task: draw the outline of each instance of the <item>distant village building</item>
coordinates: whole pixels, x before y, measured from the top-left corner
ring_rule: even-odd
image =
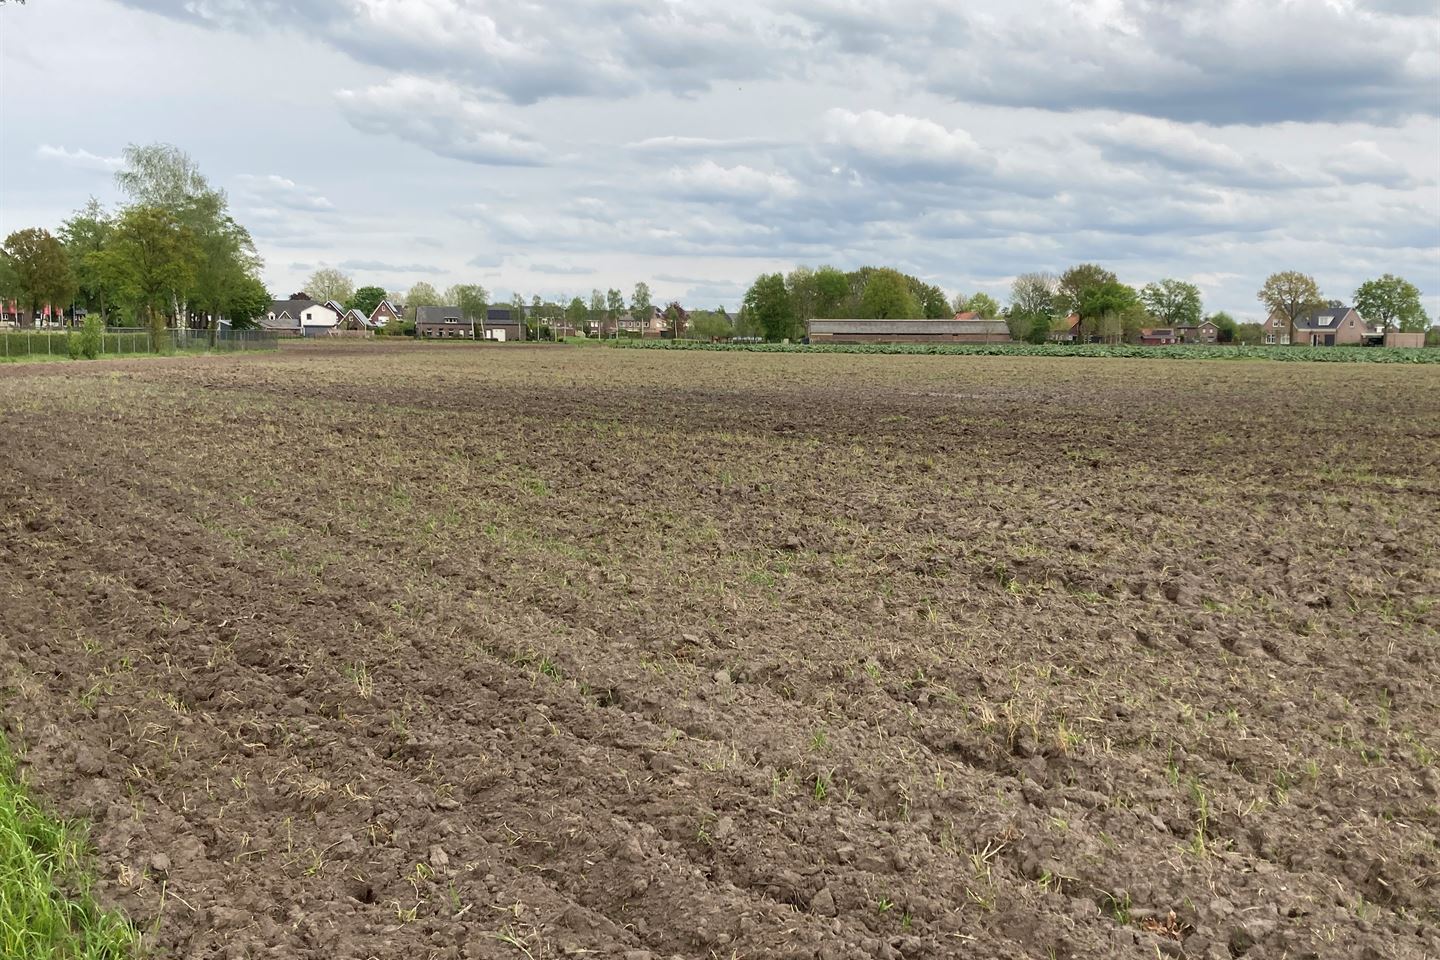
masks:
[[[808,336],[811,343],[1008,343],[1012,341],[1005,321],[973,317],[957,318],[923,319],[814,319],[808,323]]]
[[[1279,310],[1271,314],[1262,325],[1263,342],[1267,344],[1319,346],[1360,345],[1370,342],[1379,344],[1384,338],[1383,331],[1371,329],[1353,307],[1340,306],[1313,310],[1296,317],[1293,323]]]
[[[420,306],[416,312],[416,336],[420,338],[475,338],[475,323],[466,316],[459,306]]]
[[[512,307],[488,307],[483,325],[484,329],[483,339],[502,342],[526,340],[524,317],[515,317]]]
[[[265,316],[259,319],[259,327],[281,335],[314,337],[332,332],[340,322],[343,311],[337,311],[334,307],[308,299],[274,300]]]

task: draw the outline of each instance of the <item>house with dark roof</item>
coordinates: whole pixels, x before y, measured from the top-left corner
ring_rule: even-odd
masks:
[[[349,333],[362,333],[373,334],[377,328],[368,316],[357,308],[350,308],[344,315],[336,326],[336,330]]]
[[[403,309],[388,299],[383,299],[370,314],[369,319],[375,329],[382,328],[391,323],[399,323],[403,321]]]
[[[1176,328],[1142,328],[1139,332],[1139,342],[1143,345],[1169,345],[1179,342]]]
[[[420,306],[416,312],[416,336],[420,338],[475,338],[475,326],[472,320],[466,316],[459,306]]]
[[[1213,344],[1219,341],[1219,328],[1214,322],[1208,319],[1204,319],[1197,324],[1177,324],[1174,328],[1178,342],[1185,343],[1200,343]]]
[[[338,312],[331,306],[307,299],[274,300],[265,316],[258,321],[260,327],[283,335],[300,336],[319,336],[333,331],[340,321],[343,311]]]
[[[1353,307],[1342,306],[1322,308],[1302,314],[1292,322],[1279,310],[1271,314],[1262,325],[1263,342],[1267,344],[1294,344],[1311,346],[1360,345],[1367,342],[1383,340],[1383,332],[1370,330],[1369,326]]]
[[[525,325],[523,316],[517,316],[515,311],[510,306],[495,306],[487,309],[483,325],[483,339],[502,342],[511,341],[518,341],[526,339]]]

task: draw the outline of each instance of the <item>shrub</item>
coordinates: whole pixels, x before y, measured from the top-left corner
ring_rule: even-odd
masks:
[[[103,348],[104,323],[98,315],[91,315],[86,318],[80,337],[82,354],[87,358],[94,359],[99,356]]]
[[[83,336],[81,333],[72,331],[68,335],[66,339],[68,354],[71,360],[76,360],[81,359],[84,355],[84,347]]]

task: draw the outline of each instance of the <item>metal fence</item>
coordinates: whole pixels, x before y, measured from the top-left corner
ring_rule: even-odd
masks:
[[[119,356],[207,352],[212,350],[223,352],[275,349],[279,342],[274,332],[262,330],[209,330],[185,328],[167,328],[161,335],[157,350],[150,331],[144,328],[107,328],[102,335],[100,352],[101,356]],[[39,330],[0,330],[0,360],[27,357],[47,357],[62,358],[74,356],[77,348],[72,346],[72,337],[76,342],[81,334],[78,328],[51,328]]]

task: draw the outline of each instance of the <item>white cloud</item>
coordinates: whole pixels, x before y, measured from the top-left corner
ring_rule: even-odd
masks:
[[[36,156],[44,160],[56,162],[71,167],[106,172],[117,172],[123,165],[122,158],[97,155],[87,150],[81,149],[70,150],[62,146],[53,146],[49,144],[41,144],[36,151]]]
[[[327,212],[336,209],[330,200],[313,189],[299,184],[292,180],[275,174],[262,175],[242,174],[236,177],[236,182],[240,184],[245,197],[267,203],[294,209],[315,212]]]
[[[549,152],[517,123],[502,116],[496,106],[486,103],[452,82],[402,74],[384,83],[359,90],[343,89],[336,94],[343,114],[353,127],[368,134],[394,136],[444,157],[482,165],[529,166],[546,163]]]
[[[1298,186],[1308,182],[1301,174],[1265,157],[1245,154],[1220,140],[1213,128],[1188,125],[1146,116],[1128,116],[1106,124],[1086,135],[1086,139],[1100,147],[1107,158],[1123,163],[1128,162],[1150,163],[1204,180],[1233,184],[1275,187]]]
[[[661,178],[661,182],[676,195],[687,199],[718,201],[744,200],[759,201],[774,197],[790,196],[798,192],[798,183],[784,172],[767,172],[743,165],[726,167],[707,159],[691,166],[670,168]]]
[[[902,114],[889,114],[874,110],[856,112],[842,108],[833,108],[825,113],[822,124],[825,143],[840,147],[857,166],[930,176],[942,180],[953,179],[974,171],[988,170],[995,166],[995,158],[985,151],[966,130],[949,128],[929,119]]]
[[[1416,180],[1404,165],[1387,155],[1376,142],[1368,140],[1359,140],[1350,142],[1330,155],[1322,166],[1324,170],[1345,184],[1372,184],[1389,187],[1402,188],[1415,185]]]

